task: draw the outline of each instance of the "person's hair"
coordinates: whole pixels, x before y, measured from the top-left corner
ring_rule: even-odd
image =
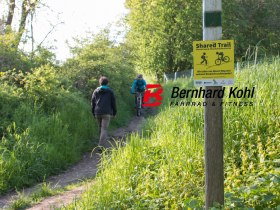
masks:
[[[107,77],[103,76],[101,78],[100,76],[99,83],[101,85],[107,85],[109,81]]]
[[[143,79],[143,75],[141,74],[140,73],[137,77],[137,79]]]

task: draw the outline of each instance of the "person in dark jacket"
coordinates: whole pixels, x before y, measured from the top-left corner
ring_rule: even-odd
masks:
[[[99,146],[105,148],[110,145],[108,145],[107,138],[108,138],[107,133],[110,121],[111,116],[115,117],[117,112],[115,96],[113,90],[107,86],[109,81],[107,77],[102,76],[99,80],[100,87],[96,88],[93,92],[91,101],[92,111],[93,116],[97,119],[99,130],[100,135],[99,142]]]

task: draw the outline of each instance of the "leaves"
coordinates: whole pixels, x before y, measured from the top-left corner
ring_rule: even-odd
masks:
[[[128,41],[135,47],[137,59],[136,60],[136,65],[142,70],[148,73],[151,73],[159,77],[161,76],[163,72],[172,72],[182,70],[184,70],[190,66],[192,62],[192,58],[189,52],[192,51],[192,42],[196,37],[201,37],[199,27],[203,23],[193,24],[198,22],[196,18],[200,13],[201,3],[196,1],[174,1],[162,0],[146,1],[145,4],[138,0],[127,1],[127,4],[131,12],[128,16],[128,23],[131,27],[131,30],[128,35]]]
[[[68,75],[69,78],[74,81],[74,86],[82,92],[87,98],[91,98],[92,91],[99,86],[98,79],[102,76],[107,76],[109,80],[109,86],[113,88],[117,95],[122,95],[126,94],[131,86],[134,76],[134,68],[131,62],[132,52],[128,45],[122,43],[117,46],[109,39],[109,31],[105,29],[97,34],[87,39],[82,40],[77,40],[77,45],[71,49],[74,53],[74,58],[67,60],[63,68],[63,72]]]
[[[141,70],[161,78],[164,72],[172,72],[185,70],[192,67],[192,43],[193,41],[202,39],[202,25],[203,17],[201,1],[187,0],[189,1],[179,0],[175,1],[165,0],[141,1],[143,0],[126,0],[126,4],[130,11],[127,17],[127,22],[131,29],[127,35],[128,41],[133,47],[136,53],[135,58],[135,63]],[[235,56],[237,60],[242,59],[249,47],[258,45],[258,52],[258,56],[264,56],[268,54],[276,55],[279,54],[279,36],[280,30],[279,15],[280,0],[255,1],[256,0],[236,0],[232,1],[223,1],[222,23],[223,31],[223,39],[231,39],[235,40]],[[254,47],[254,54],[257,50]]]

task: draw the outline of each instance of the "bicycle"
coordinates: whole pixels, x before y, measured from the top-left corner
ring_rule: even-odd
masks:
[[[215,64],[218,65],[219,65],[223,62],[222,61],[226,63],[230,61],[230,58],[227,56],[224,56],[220,57],[215,60]]]
[[[133,94],[136,94],[136,112],[137,116],[141,116],[142,113],[141,112],[142,106],[143,92],[137,92]]]

